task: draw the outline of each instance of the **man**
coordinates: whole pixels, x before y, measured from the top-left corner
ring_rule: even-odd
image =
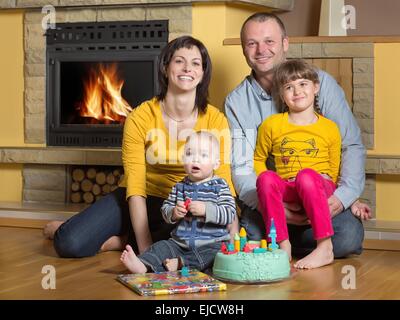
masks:
[[[241,30],[241,42],[244,56],[252,71],[227,97],[225,103],[225,111],[230,125],[232,137],[232,177],[238,195],[241,208],[241,225],[246,228],[250,239],[260,239],[265,237],[265,225],[259,212],[256,185],[256,175],[253,168],[253,158],[257,135],[257,129],[264,119],[277,111],[271,95],[274,67],[284,61],[289,47],[289,43],[283,23],[276,15],[268,13],[256,13],[248,18],[244,23]],[[342,149],[340,178],[337,190],[328,200],[335,234],[332,238],[335,257],[343,257],[354,253],[361,254],[364,235],[362,223],[355,215],[359,215],[357,207],[353,208],[354,215],[350,208],[363,191],[365,180],[365,149],[362,143],[360,130],[345,99],[344,92],[333,78],[319,69],[318,73],[320,82],[319,103],[323,115],[332,120],[338,125],[342,139]],[[301,208],[292,204],[285,204],[291,242],[294,254],[301,255],[307,254],[312,251],[316,244],[313,238],[311,227],[308,223],[306,215],[301,212]],[[361,204],[361,209],[369,213],[370,209],[365,204]],[[273,169],[273,161],[267,166]]]

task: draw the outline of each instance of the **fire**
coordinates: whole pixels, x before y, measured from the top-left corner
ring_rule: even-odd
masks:
[[[132,108],[126,100],[122,97],[121,92],[124,82],[125,81],[119,78],[117,65],[116,63],[108,64],[99,63],[97,68],[91,68],[87,80],[84,84],[83,102],[79,103],[78,107],[81,117],[85,117],[92,118],[92,122],[109,124],[114,122],[123,123],[128,115],[132,110]]]

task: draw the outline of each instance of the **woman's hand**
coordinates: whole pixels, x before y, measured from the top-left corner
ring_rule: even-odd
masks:
[[[172,218],[173,221],[177,221],[185,217],[188,211],[186,210],[184,202],[180,201],[177,201],[177,205],[175,207],[173,211]]]

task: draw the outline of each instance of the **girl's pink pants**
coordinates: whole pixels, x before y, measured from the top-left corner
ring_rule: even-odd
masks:
[[[273,218],[276,229],[277,235],[276,241],[279,243],[283,240],[289,239],[285,213],[283,202],[300,204],[303,208],[311,224],[315,241],[317,240],[330,237],[334,234],[332,225],[330,212],[327,199],[332,195],[336,187],[333,181],[327,179],[312,169],[307,168],[298,172],[295,180],[291,181],[284,180],[274,171],[266,171],[259,175],[257,182],[257,190],[260,207],[266,227],[267,235],[269,234],[271,225],[271,218]]]

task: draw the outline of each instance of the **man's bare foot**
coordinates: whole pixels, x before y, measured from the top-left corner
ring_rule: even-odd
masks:
[[[44,226],[43,231],[43,235],[46,239],[50,239],[50,240],[54,239],[54,235],[57,230],[59,227],[61,225],[65,222],[63,221],[51,221]]]
[[[127,237],[119,236],[113,236],[104,242],[100,249],[100,252],[111,251],[118,251],[123,250],[127,242]]]
[[[292,260],[291,251],[291,244],[289,240],[287,239],[282,241],[279,244],[280,249],[284,251],[288,254],[289,260],[290,261]]]
[[[126,245],[126,250],[123,251],[120,258],[121,261],[128,270],[133,273],[145,273],[147,272],[147,268],[143,263],[136,255],[130,245]]]
[[[168,272],[169,271],[175,271],[179,270],[179,260],[178,258],[175,258],[171,259],[165,259],[164,264],[164,265]]]
[[[311,269],[321,267],[329,264],[333,262],[334,258],[332,241],[330,237],[325,239],[317,240],[317,247],[308,255],[294,264],[294,267],[300,269]]]

